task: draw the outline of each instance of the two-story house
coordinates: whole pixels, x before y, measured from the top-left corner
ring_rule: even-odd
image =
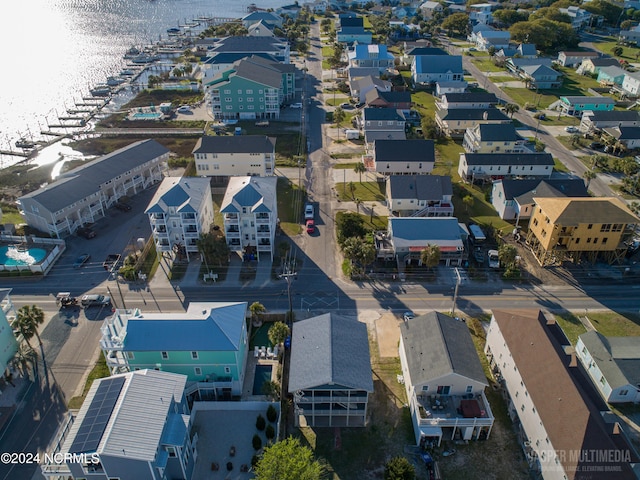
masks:
[[[295,322],[292,329],[291,348],[291,357],[288,390],[293,397],[295,420],[296,425],[304,424],[313,427],[362,427],[366,426],[369,395],[374,392],[368,337],[366,324],[351,318],[329,313]]]
[[[275,162],[275,148],[276,138],[259,135],[246,135],[239,136],[224,135],[220,136],[204,136],[198,140],[192,152],[194,156],[197,176],[213,177],[248,176],[270,176],[274,174]]]
[[[525,145],[525,139],[518,134],[513,123],[494,124],[486,123],[480,123],[473,127],[467,129],[464,135],[463,146],[466,152],[471,153],[520,153],[529,152]]]
[[[535,44],[522,43],[515,47],[503,48],[497,51],[496,54],[497,57],[501,57],[505,59],[514,57],[525,58],[535,58],[539,55]]]
[[[492,10],[496,4],[492,3],[477,3],[469,6],[469,20],[474,23],[490,24],[493,23]]]
[[[571,67],[582,64],[582,62],[588,59],[596,59],[602,56],[600,53],[593,51],[561,51],[558,53],[557,62],[561,65],[567,67]]]
[[[592,74],[590,75],[598,74],[601,69],[605,67],[612,67],[610,66],[620,67],[620,63],[616,58],[604,57],[599,57],[587,58],[583,59],[578,68],[576,73],[583,74]]]
[[[383,80],[376,76],[369,75],[362,77],[353,77],[350,82],[350,95],[356,99],[358,103],[365,102],[366,100],[366,96],[369,92],[374,90],[384,92],[390,92],[392,87],[391,82]]]
[[[443,12],[444,8],[440,2],[428,0],[421,4],[419,8],[424,18],[428,19],[432,19],[436,14]]]
[[[122,197],[135,195],[160,182],[169,159],[169,150],[155,140],[144,140],[132,144],[96,159],[66,173],[61,174],[55,181],[18,199],[22,213],[29,226],[58,238],[68,236],[84,225],[93,223],[106,215],[107,209],[113,206]]]
[[[435,149],[433,140],[376,140],[373,147],[374,165],[374,171],[382,175],[396,175],[429,174],[433,169],[435,161]]]
[[[578,116],[582,116],[584,111],[611,111],[614,109],[616,102],[614,98],[602,96],[561,96],[559,100],[558,108],[564,113],[568,115]]]
[[[418,46],[412,46],[405,49],[400,57],[400,64],[407,66],[411,66],[414,56],[433,55],[449,55],[446,51],[439,48],[428,45],[420,45]]]
[[[464,72],[462,64],[462,57],[458,55],[419,55],[413,57],[411,68],[411,76],[414,84],[429,84],[441,81],[460,81],[464,80]]]
[[[592,330],[580,335],[576,344],[575,352],[577,357],[590,377],[592,382],[607,403],[640,403],[640,337],[636,336],[626,337],[607,337],[596,331]]]
[[[198,253],[197,242],[202,234],[208,233],[213,222],[214,211],[209,178],[187,177],[166,177],[161,183],[145,211],[148,216],[156,248],[159,255],[166,254],[173,255],[183,248],[185,253],[189,255]]]
[[[234,119],[279,118],[280,106],[283,102],[295,95],[295,67],[290,64],[274,63],[260,57],[252,56],[235,62],[232,68],[217,75],[205,82],[206,96],[211,105],[213,115],[217,119]]]
[[[620,126],[631,127],[635,127],[640,126],[640,112],[629,110],[615,111],[588,111],[584,112],[581,118],[581,122],[579,128],[581,132],[590,132],[601,131],[607,128]]]
[[[448,110],[439,110],[436,112],[435,119],[439,129],[444,135],[454,138],[463,138],[468,129],[472,129],[476,126],[482,124],[505,125],[513,125],[512,120],[502,111],[494,107],[484,109],[474,108],[456,108]]]
[[[504,48],[508,48],[510,43],[511,35],[509,31],[490,29],[483,29],[476,32],[474,41],[478,49],[482,51],[488,51],[492,46],[496,51]]]
[[[436,100],[436,106],[438,110],[469,109],[486,109],[494,107],[499,103],[494,93],[474,92],[465,92],[463,93],[448,93],[441,96],[440,100]]]
[[[336,30],[336,41],[340,43],[352,44],[356,43],[361,44],[372,44],[372,33],[364,28],[364,21],[362,17],[349,14],[340,14],[337,21]]]
[[[637,462],[636,454],[630,447],[618,424],[606,424],[601,413],[580,387],[580,378],[570,359],[563,351],[557,339],[564,335],[555,322],[546,319],[542,312],[521,310],[503,311],[494,310],[486,337],[485,352],[495,378],[508,395],[508,413],[516,426],[527,461],[535,476],[548,480],[576,480],[595,476],[593,472],[606,472],[605,478],[633,479],[632,464]],[[603,455],[595,455],[594,452],[610,452]]]
[[[604,128],[603,133],[603,139],[612,138],[624,145],[627,150],[632,150],[640,147],[640,127],[633,127],[619,126],[617,127]]]
[[[368,107],[400,110],[404,112],[409,112],[413,104],[411,98],[411,93],[407,91],[381,91],[377,89],[371,89],[364,98]]]
[[[401,365],[417,446],[439,446],[443,438],[450,440],[489,439],[494,419],[489,403],[484,393],[488,383],[466,324],[460,320],[438,312],[431,312],[406,321],[400,325],[400,338],[399,351]]]
[[[362,116],[363,120],[362,124],[365,136],[366,143],[371,143],[380,140],[406,140],[406,119],[403,111],[398,109],[372,108],[367,107],[362,110]]]
[[[559,11],[569,16],[571,20],[571,25],[574,30],[578,31],[590,25],[592,18],[592,14],[589,12],[575,5],[571,5],[566,8],[559,8]]]
[[[473,183],[478,180],[498,179],[506,177],[539,178],[549,178],[553,172],[554,162],[553,157],[548,153],[460,153],[458,173],[462,179]]]
[[[386,198],[390,213],[395,216],[404,217],[408,216],[443,217],[453,216],[454,209],[452,201],[452,188],[451,177],[434,175],[389,175],[386,184]]]
[[[357,44],[352,48],[354,49],[347,52],[348,61],[350,66],[365,68],[378,68],[380,73],[394,67],[394,56],[387,49],[387,45],[369,44]]]
[[[192,391],[200,391],[201,398],[223,399],[241,395],[245,373],[248,348],[246,317],[247,302],[200,302],[190,303],[185,313],[166,313],[144,312],[138,309],[118,309],[102,324],[100,345],[107,364],[113,374],[146,369],[154,369],[184,375],[186,380],[192,383]]]
[[[522,179],[504,178],[493,182],[491,194],[491,202],[500,217],[505,220],[516,220],[516,226],[522,220],[528,220],[535,206],[533,197],[585,197],[589,196],[587,189],[583,180],[579,178],[535,179]]]
[[[602,257],[610,263],[622,261],[628,248],[623,242],[640,221],[619,199],[611,197],[565,198],[535,198],[536,207],[530,219],[527,239],[532,251],[543,267],[556,261],[569,260],[576,262],[584,255],[591,262],[595,262],[598,257]]]
[[[189,409],[184,394],[186,379],[184,375],[152,370],[141,370],[109,377],[96,379],[91,386],[78,413],[66,418],[54,436],[55,453],[60,460],[45,459],[41,466],[41,472],[44,477],[51,480],[61,478],[107,480],[116,479],[162,480],[168,478],[192,479],[194,467],[197,457],[197,435],[192,437],[189,431]]]
[[[622,92],[624,94],[632,96],[638,96],[640,93],[640,73],[627,71],[621,86]]]
[[[598,68],[597,79],[600,85],[605,86],[622,86],[627,71],[618,66],[606,66]]]
[[[229,182],[220,209],[224,217],[224,231],[229,249],[242,254],[248,259],[254,258],[259,261],[261,253],[269,254],[272,261],[275,248],[274,243],[278,220],[277,205],[277,177],[231,177]]]
[[[428,245],[437,246],[440,251],[440,261],[447,266],[460,266],[468,256],[464,246],[467,232],[460,226],[457,218],[453,217],[389,217],[387,230],[376,232],[374,236],[377,258],[388,261],[395,261],[399,264],[408,264],[422,265],[421,253]]]

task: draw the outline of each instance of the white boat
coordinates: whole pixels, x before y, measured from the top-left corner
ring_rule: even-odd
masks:
[[[109,85],[105,84],[99,84],[90,89],[90,92],[92,96],[97,97],[105,97],[110,95],[111,93],[111,89]]]
[[[15,142],[15,146],[18,148],[28,149],[32,149],[36,147],[36,144],[32,141],[28,139],[25,137],[21,137]]]
[[[121,77],[122,76],[131,76],[135,75],[135,71],[130,69],[125,69],[120,72]]]
[[[126,80],[120,77],[114,76],[109,76],[107,79],[106,84],[109,86],[116,86],[120,85],[126,81]]]
[[[156,61],[160,58],[156,55],[144,54],[144,53],[131,58],[132,63],[141,64],[151,63]]]

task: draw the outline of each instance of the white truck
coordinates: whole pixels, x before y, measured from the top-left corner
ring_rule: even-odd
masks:
[[[345,130],[345,135],[347,140],[355,139],[359,139],[360,138],[360,134],[359,130],[352,129],[349,129]]]
[[[490,269],[499,269],[500,265],[499,254],[497,250],[489,250],[487,255],[488,259],[488,265]]]

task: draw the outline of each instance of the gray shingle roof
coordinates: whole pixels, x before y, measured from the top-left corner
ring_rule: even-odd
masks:
[[[270,51],[283,51],[285,47],[283,46],[284,41],[280,39],[269,37],[237,36],[231,36],[220,40],[215,47],[215,52],[246,52],[248,53]]]
[[[54,182],[42,188],[23,196],[22,198],[31,198],[46,206],[49,211],[55,212],[73,203],[96,193],[100,190],[100,186],[120,175],[148,162],[169,153],[168,149],[153,139],[140,141],[91,161],[65,174]]]
[[[259,135],[244,135],[240,136],[224,135],[219,136],[204,136],[198,140],[192,152],[193,154],[224,153],[273,153],[275,146],[276,138]]]
[[[232,64],[239,60],[246,58],[250,55],[245,52],[231,52],[229,53],[220,53],[214,56],[207,59],[204,63],[207,64]],[[276,58],[269,54],[261,52],[259,52],[252,55],[253,56],[258,56],[274,62],[277,62]]]
[[[466,324],[447,315],[437,312],[431,312],[403,323],[400,327],[400,331],[405,351],[409,371],[413,385],[420,384],[450,374],[455,373],[478,382],[488,385],[468,328]]]
[[[364,121],[398,121],[400,122],[405,121],[405,117],[402,111],[400,110],[389,108],[364,108],[363,113]]]
[[[373,385],[367,329],[366,324],[332,313],[328,313],[294,323],[292,328],[291,357],[289,380],[289,392],[330,385],[337,385],[373,393]]]
[[[263,65],[243,59],[237,62],[234,66],[235,71],[237,76],[248,79],[261,84],[277,88],[280,88],[282,81],[282,73],[268,66]]]
[[[443,99],[445,99],[449,103],[482,103],[497,104],[498,100],[494,93],[472,92],[466,92],[464,93],[447,93],[443,95]]]
[[[523,140],[523,138],[516,132],[514,124],[480,124],[476,127],[479,128],[481,141],[514,141]]]
[[[525,179],[521,180],[517,179],[505,179],[501,180],[506,200],[517,199],[518,203],[523,204],[533,203],[533,196],[547,197],[558,196],[565,196],[578,197],[589,196],[583,180],[576,178],[569,178],[567,179],[556,179],[534,180]]]
[[[548,153],[510,153],[506,154],[488,153],[466,153],[464,154],[467,165],[526,165],[554,165],[552,155]]]
[[[588,116],[592,122],[596,122],[600,121],[604,122],[617,121],[623,122],[624,121],[640,121],[640,112],[636,111],[617,111],[592,111]]]
[[[411,92],[389,91],[380,91],[376,89],[372,89],[371,91],[367,92],[366,98],[367,104],[379,98],[383,100],[388,103],[411,103]]]
[[[504,121],[509,120],[508,116],[500,110],[493,108],[488,108],[484,109],[480,108],[455,108],[453,109],[436,111],[436,114],[440,119],[448,121],[465,120],[469,121],[470,120],[480,121],[484,120],[497,121],[499,120]]]
[[[606,337],[596,331],[590,331],[579,336],[602,373],[611,387],[615,389],[627,385],[640,385],[640,337]]]
[[[445,73],[449,72],[458,73],[463,73],[462,57],[458,55],[419,55],[414,57],[416,65],[416,71],[419,73]]]
[[[374,144],[375,160],[377,162],[383,161],[387,162],[400,161],[435,162],[435,149],[433,140],[376,140]]]
[[[186,213],[194,213],[198,212],[203,201],[211,201],[210,197],[205,199],[205,195],[210,191],[209,182],[209,178],[189,177],[165,177],[156,191],[145,212],[146,213],[167,213],[170,207],[175,207],[177,212]]]
[[[420,200],[440,200],[445,196],[452,196],[452,188],[451,177],[447,176],[431,175],[391,175],[388,179],[390,191],[392,198],[414,198]]]
[[[422,46],[418,47],[414,47],[407,50],[406,54],[411,56],[422,55],[449,55],[446,51],[436,47],[427,47]]]
[[[220,209],[221,213],[234,213],[242,211],[242,207],[250,208],[252,212],[274,212],[277,210],[276,197],[277,193],[276,191],[277,177],[231,177],[228,184]]]

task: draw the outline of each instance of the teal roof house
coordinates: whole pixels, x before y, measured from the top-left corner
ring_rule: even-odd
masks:
[[[173,479],[192,480],[194,466],[197,456],[197,435],[191,436],[189,432],[189,410],[184,395],[186,376],[151,370],[142,370],[99,379],[93,383],[78,413],[66,417],[54,437],[54,452],[65,460],[54,462],[46,459],[41,466],[41,474],[50,480],[64,478],[102,480],[123,479],[150,480]]]
[[[615,106],[615,99],[603,96],[561,96],[559,106],[563,112],[570,115],[581,116],[582,112],[587,111],[612,111]]]
[[[221,399],[240,395],[244,378],[247,350],[246,302],[204,302],[190,304],[185,313],[143,313],[140,309],[126,310],[118,309],[101,327],[102,336],[100,345],[112,374],[145,369],[153,369],[185,375],[190,383],[190,391],[200,391],[200,398]]]
[[[0,374],[7,371],[8,367],[18,350],[18,344],[12,328],[11,324],[16,317],[16,311],[10,297],[11,289],[0,289]]]

